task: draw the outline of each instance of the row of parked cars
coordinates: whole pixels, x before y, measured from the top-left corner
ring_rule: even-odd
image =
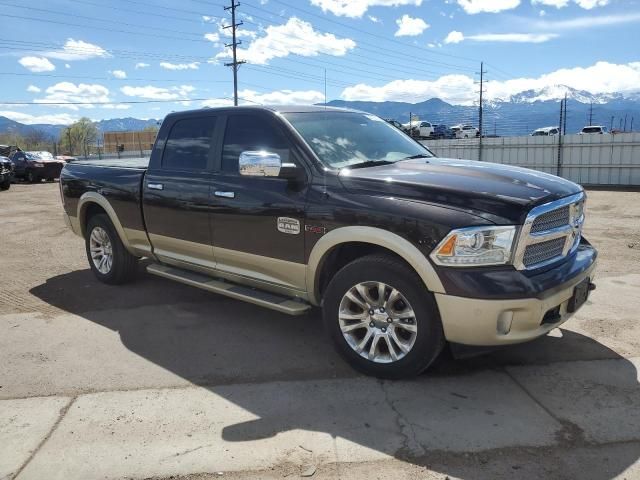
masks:
[[[395,120],[389,119],[388,122],[413,137],[420,139],[442,139],[465,138],[475,138],[479,136],[479,130],[474,126],[465,124],[461,124],[450,127],[444,124],[435,124],[425,121],[414,121],[403,124]]]
[[[14,179],[19,179],[31,183],[37,183],[43,180],[49,181],[53,181],[58,178],[63,167],[67,161],[71,161],[74,157],[53,156],[50,152],[44,151],[23,151],[19,147],[0,145],[0,190],[5,190],[9,189],[11,184]]]
[[[579,135],[608,134],[610,133],[606,126],[594,125],[590,125],[582,128],[580,132],[578,132]],[[543,127],[535,130],[529,135],[534,136],[554,136],[559,134],[560,130],[558,126],[552,126],[550,127]]]

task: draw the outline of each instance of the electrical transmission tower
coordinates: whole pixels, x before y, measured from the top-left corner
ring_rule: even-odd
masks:
[[[238,102],[237,73],[240,65],[247,62],[237,60],[237,46],[241,44],[241,41],[236,41],[236,33],[237,27],[241,26],[243,22],[236,23],[236,8],[240,6],[240,3],[236,3],[235,0],[231,0],[231,6],[224,7],[224,11],[231,10],[232,24],[223,27],[224,29],[231,28],[232,30],[232,44],[225,44],[226,47],[232,47],[233,62],[223,64],[226,66],[231,66],[233,70],[234,96],[234,105],[237,106]]]

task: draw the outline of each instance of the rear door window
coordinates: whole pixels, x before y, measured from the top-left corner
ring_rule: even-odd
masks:
[[[162,167],[166,169],[189,170],[203,170],[207,169],[211,150],[216,123],[216,117],[203,117],[179,120],[173,125],[165,145],[162,160]]]

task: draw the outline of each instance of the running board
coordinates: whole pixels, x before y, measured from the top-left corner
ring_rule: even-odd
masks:
[[[159,264],[152,264],[147,267],[147,271],[152,274],[219,294],[291,315],[300,315],[308,311],[311,307],[309,304],[286,297],[217,279],[201,274],[177,268]]]

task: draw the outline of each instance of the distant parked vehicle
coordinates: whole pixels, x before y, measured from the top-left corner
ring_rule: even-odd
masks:
[[[417,124],[416,129],[417,127],[417,134],[418,138],[424,139],[432,137],[434,130],[433,126],[430,122],[422,121]]]
[[[479,130],[471,125],[457,125],[451,128],[454,132],[455,138],[475,138],[479,136]]]
[[[14,165],[14,177],[21,178],[30,183],[37,183],[44,179],[48,181],[53,181],[60,176],[60,173],[66,161],[55,159],[51,153],[47,152],[26,152],[19,150],[12,154],[10,158]]]
[[[420,122],[415,120],[413,121],[402,124],[402,130],[409,135],[413,137],[417,137],[419,135],[419,131],[418,126]]]
[[[582,135],[589,134],[607,134],[609,133],[606,126],[585,126],[578,134]]]
[[[8,190],[10,187],[13,175],[13,164],[9,158],[4,156],[0,156],[0,190]]]
[[[559,127],[555,126],[553,127],[547,127],[539,128],[533,131],[530,135],[533,136],[554,136],[559,134]]]
[[[450,139],[455,137],[453,130],[446,125],[442,124],[434,124],[433,129],[432,138],[437,139]]]

